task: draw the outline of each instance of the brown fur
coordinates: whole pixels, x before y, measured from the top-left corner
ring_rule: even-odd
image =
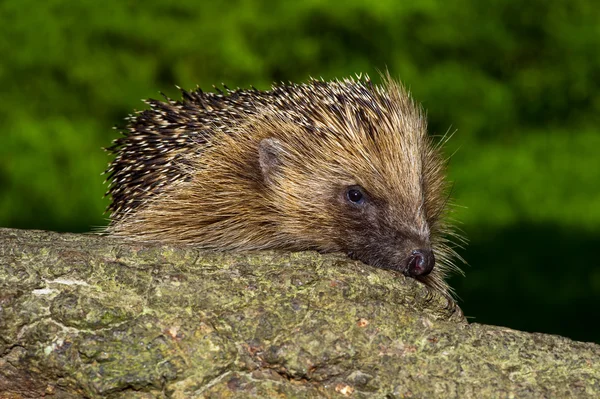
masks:
[[[258,249],[317,250],[323,252],[344,252],[373,266],[404,271],[403,261],[413,248],[432,248],[437,261],[433,272],[417,279],[447,296],[450,290],[444,281],[456,255],[448,240],[454,235],[447,222],[447,185],[444,175],[445,164],[439,150],[427,135],[425,118],[404,89],[388,77],[381,87],[360,79],[338,82],[313,81],[303,85],[275,86],[271,92],[237,90],[219,94],[197,92],[184,94],[184,101],[150,102],[152,108],[131,118],[128,132],[113,148],[117,155],[109,170],[112,182],[109,192],[113,197],[109,234],[145,240],[187,243],[220,250],[254,250]],[[368,203],[358,206],[348,202],[346,195],[348,187],[364,188]]]

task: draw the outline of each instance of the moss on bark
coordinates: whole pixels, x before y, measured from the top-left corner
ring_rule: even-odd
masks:
[[[106,237],[0,229],[0,398],[37,398],[43,395],[59,398],[91,398],[302,397],[478,398],[485,397],[600,397],[600,346],[549,335],[525,333],[504,328],[467,323],[458,306],[430,292],[421,284],[390,271],[372,268],[340,256],[311,253],[216,253],[189,248],[124,242]]]

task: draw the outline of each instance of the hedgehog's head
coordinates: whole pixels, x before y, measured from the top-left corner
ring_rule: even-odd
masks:
[[[299,247],[328,251],[341,251],[372,266],[397,270],[445,293],[448,289],[443,280],[446,270],[453,267],[450,260],[455,254],[445,241],[447,227],[445,223],[447,197],[443,161],[436,146],[432,144],[426,132],[426,123],[420,111],[401,87],[389,83],[386,91],[370,91],[359,107],[356,102],[334,105],[318,104],[309,108],[310,124],[299,125],[286,121],[262,121],[261,131],[265,134],[258,144],[258,164],[265,184],[264,196],[279,216],[279,227],[284,236]]]

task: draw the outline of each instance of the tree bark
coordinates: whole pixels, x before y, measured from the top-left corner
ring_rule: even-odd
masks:
[[[221,398],[271,397],[483,398],[600,397],[600,346],[551,335],[526,333],[499,327],[467,323],[457,304],[430,292],[420,283],[393,272],[372,268],[341,256],[283,252],[223,253],[203,251],[194,248],[126,242],[107,237],[0,229],[0,398]]]

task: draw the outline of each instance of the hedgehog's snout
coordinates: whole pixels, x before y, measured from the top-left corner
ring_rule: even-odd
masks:
[[[433,269],[435,262],[434,252],[430,249],[414,249],[406,261],[405,274],[406,274],[412,277],[423,276],[428,275]]]

